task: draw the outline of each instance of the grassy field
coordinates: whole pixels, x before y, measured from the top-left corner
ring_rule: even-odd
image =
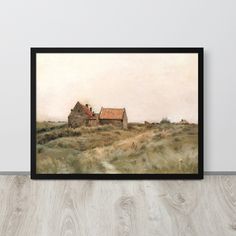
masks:
[[[37,173],[197,173],[198,163],[198,126],[195,124],[156,124],[152,125],[136,124],[129,124],[128,130],[123,130],[110,125],[94,127],[83,127],[75,129],[67,128],[67,123],[57,122],[41,122],[37,124]]]

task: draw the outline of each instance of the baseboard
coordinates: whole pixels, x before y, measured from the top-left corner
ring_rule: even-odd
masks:
[[[204,175],[236,175],[236,171],[206,171],[205,170]],[[30,172],[24,171],[0,171],[0,175],[30,175]]]

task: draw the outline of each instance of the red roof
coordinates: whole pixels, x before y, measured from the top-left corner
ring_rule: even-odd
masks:
[[[122,120],[123,118],[123,117],[125,110],[124,108],[101,108],[101,110],[99,116],[100,119],[107,119]]]
[[[90,110],[88,107],[81,104],[81,105],[83,109],[87,116],[88,115],[89,117],[93,117],[93,112],[91,111]]]

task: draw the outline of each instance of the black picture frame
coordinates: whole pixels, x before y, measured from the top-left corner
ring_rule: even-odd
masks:
[[[204,86],[203,77],[203,64],[204,50],[202,47],[184,48],[39,48],[33,47],[35,48],[31,48],[31,179],[75,179],[118,180],[142,180],[146,179],[151,180],[157,179],[156,180],[166,179],[170,180],[185,179],[203,179],[203,153],[204,123],[203,114],[204,110],[203,95]],[[37,174],[36,171],[36,102],[36,92],[37,94],[36,85],[36,57],[37,53],[197,53],[198,55],[198,173],[194,174]]]

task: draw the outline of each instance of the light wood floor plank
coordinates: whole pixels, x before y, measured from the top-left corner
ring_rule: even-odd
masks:
[[[9,236],[33,236],[56,236],[60,235],[103,236],[153,236],[163,235],[167,236],[212,235],[227,236],[236,235],[236,176],[207,176],[201,181],[77,181],[33,181],[27,176],[5,176],[0,176],[0,235]]]

